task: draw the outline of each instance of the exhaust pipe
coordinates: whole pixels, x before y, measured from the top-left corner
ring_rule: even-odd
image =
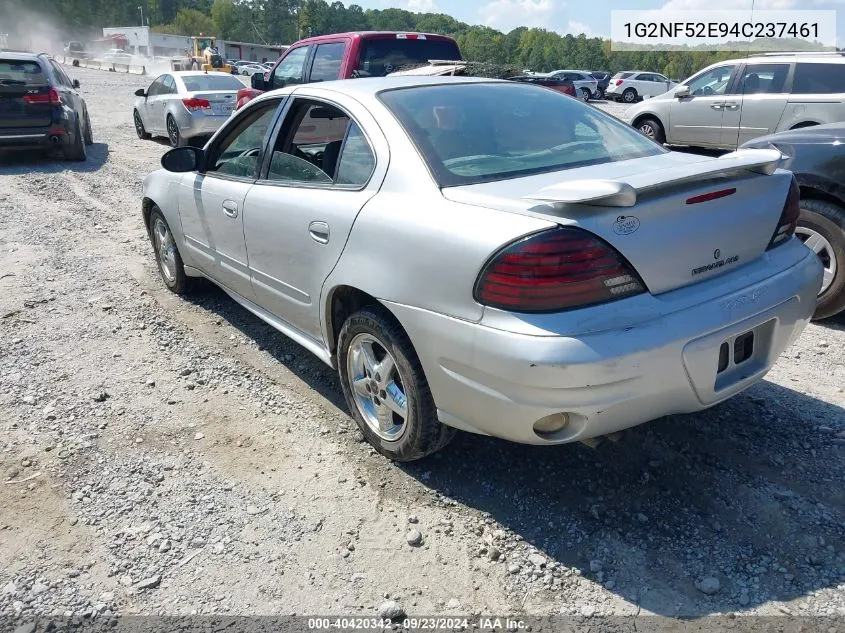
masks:
[[[54,145],[58,145],[62,142],[60,136],[54,134],[50,136],[50,142]]]

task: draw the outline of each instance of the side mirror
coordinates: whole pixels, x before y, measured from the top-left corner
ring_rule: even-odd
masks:
[[[251,87],[256,90],[267,91],[271,82],[266,81],[263,74],[256,72],[251,75]]]
[[[79,89],[81,85],[78,79],[74,79],[72,82],[72,85],[74,89]]]
[[[173,149],[169,151],[162,156],[161,163],[162,167],[169,172],[178,173],[185,173],[195,171],[199,171],[202,165],[204,155],[202,150],[195,147],[187,146]]]
[[[134,94],[138,97],[146,97],[147,95],[146,90],[142,88],[137,90],[136,90]]]
[[[689,97],[691,95],[689,86],[685,85],[680,85],[675,91],[674,96],[677,98],[682,98]]]

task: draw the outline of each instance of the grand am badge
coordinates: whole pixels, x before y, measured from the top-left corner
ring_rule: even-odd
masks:
[[[739,259],[738,255],[731,256],[726,258],[721,258],[721,253],[720,249],[716,249],[713,254],[716,261],[714,261],[706,265],[700,266],[692,269],[691,274],[694,276],[712,271],[719,268],[736,263]]]
[[[613,231],[618,235],[629,235],[637,231],[640,226],[640,220],[635,216],[631,216],[619,215],[613,225]]]

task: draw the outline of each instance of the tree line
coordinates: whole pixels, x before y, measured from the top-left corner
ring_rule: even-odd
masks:
[[[742,55],[738,52],[694,49],[660,51],[644,48],[637,50],[611,51],[610,40],[583,35],[561,34],[546,29],[521,27],[505,33],[489,27],[464,23],[442,13],[416,13],[397,8],[364,10],[359,5],[321,0],[4,0],[6,7],[0,10],[0,24],[15,24],[16,10],[43,16],[44,21],[61,27],[65,39],[86,35],[105,26],[127,26],[140,24],[141,14],[153,30],[187,35],[212,34],[227,39],[268,44],[289,44],[304,37],[355,30],[420,31],[450,35],[456,39],[466,60],[513,66],[538,72],[564,68],[607,71],[636,70],[656,71],[680,80],[709,64]],[[783,48],[776,43],[771,48]]]

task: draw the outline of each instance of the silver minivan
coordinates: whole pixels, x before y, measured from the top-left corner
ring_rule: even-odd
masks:
[[[628,109],[621,118],[648,136],[662,143],[725,149],[733,149],[754,138],[771,133],[815,125],[845,121],[845,53],[791,53],[787,54],[764,54],[743,59],[723,61],[709,66],[664,94],[647,100]]]

